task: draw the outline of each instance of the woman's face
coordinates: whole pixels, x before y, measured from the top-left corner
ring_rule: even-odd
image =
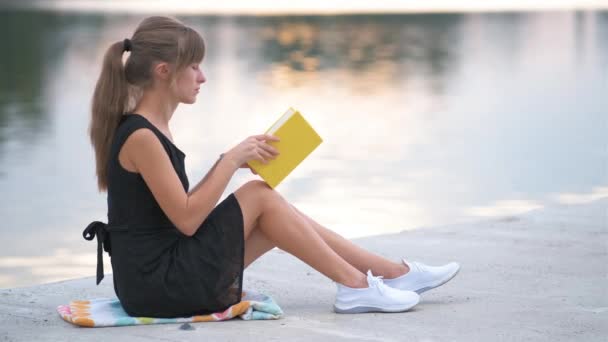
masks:
[[[192,63],[178,73],[176,80],[176,96],[179,102],[189,104],[196,102],[196,97],[199,92],[200,85],[206,81],[206,79],[203,73],[200,69],[200,63]]]

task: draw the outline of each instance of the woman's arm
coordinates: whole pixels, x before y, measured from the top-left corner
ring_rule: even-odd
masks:
[[[199,227],[213,209],[226,188],[231,178],[239,167],[236,162],[226,157],[219,159],[199,184],[189,193],[185,192],[177,174],[164,148],[156,135],[150,129],[138,129],[129,136],[122,147],[125,151],[127,157],[141,175],[161,208],[176,227],[184,234],[188,236],[194,235]]]
[[[190,190],[189,195],[196,191],[207,179],[216,167],[219,162],[223,157],[225,153],[221,153],[219,158],[211,168],[210,170],[204,177],[194,188]],[[245,163],[238,168],[249,168],[254,175],[257,175],[257,172],[253,169],[246,163]]]
[[[222,159],[223,155],[222,153],[220,156],[208,172],[200,182],[192,189],[190,191],[188,194],[188,196],[189,196],[198,190],[199,187],[208,179],[210,174],[214,171],[220,160]]]

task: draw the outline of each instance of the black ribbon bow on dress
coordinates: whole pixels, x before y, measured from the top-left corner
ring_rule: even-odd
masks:
[[[87,226],[83,232],[84,239],[91,241],[97,236],[97,241],[98,245],[97,252],[97,267],[96,284],[98,285],[104,277],[103,262],[103,255],[102,248],[111,255],[111,249],[108,231],[107,230],[108,225],[102,222],[98,221],[94,221]]]
[[[106,251],[111,257],[111,248],[109,232],[114,231],[122,231],[126,230],[126,226],[107,226],[109,225],[99,221],[95,221],[91,223],[84,229],[83,234],[84,239],[91,241],[97,236],[97,266],[96,283],[98,286],[104,277],[103,262],[103,253],[102,249]]]

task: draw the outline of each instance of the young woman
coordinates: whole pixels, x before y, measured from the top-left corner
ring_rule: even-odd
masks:
[[[87,240],[98,238],[97,284],[103,277],[102,248],[111,254],[115,292],[127,313],[134,316],[179,317],[220,311],[240,301],[244,268],[275,246],[296,256],[335,282],[337,289],[334,310],[341,313],[407,311],[419,302],[419,293],[443,284],[456,275],[460,265],[451,263],[441,267],[432,267],[414,262],[396,263],[362,249],[306,216],[262,181],[248,182],[215,206],[235,172],[250,160],[270,161],[280,153],[269,144],[278,138],[261,134],[248,137],[225,153],[194,188],[190,188],[184,165],[185,154],[174,144],[169,122],[180,103],[193,104],[205,77],[199,67],[205,52],[204,41],[197,32],[172,18],[150,17],[142,21],[131,38],[112,44],[106,52],[101,73],[94,92],[89,132],[95,155],[99,190],[108,192],[108,225],[95,220],[82,233]],[[131,52],[123,66],[124,51]]]

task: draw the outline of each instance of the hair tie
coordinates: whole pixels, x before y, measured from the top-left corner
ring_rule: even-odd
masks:
[[[130,39],[126,38],[123,42],[123,51],[131,51],[132,47],[132,44]]]

